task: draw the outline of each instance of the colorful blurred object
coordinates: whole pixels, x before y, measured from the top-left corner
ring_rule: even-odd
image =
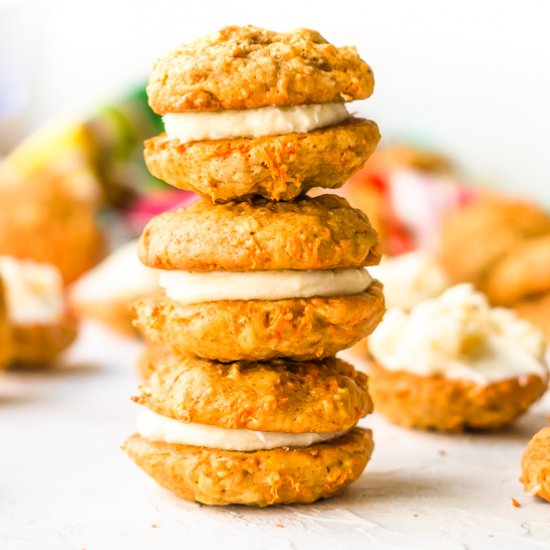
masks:
[[[142,154],[142,141],[162,130],[162,121],[148,107],[144,87],[140,88],[116,102],[102,107],[99,111],[83,121],[57,121],[39,130],[16,147],[0,164],[0,219],[3,229],[0,239],[0,253],[52,263],[60,269],[65,284],[72,282],[99,262],[108,249],[110,241],[126,240],[138,234],[148,219],[160,211],[185,204],[195,197],[191,192],[175,191],[150,175],[145,167]]]
[[[379,233],[386,254],[395,255],[407,252],[420,247],[432,249],[437,247],[440,225],[447,212],[471,201],[476,194],[476,190],[462,185],[451,162],[442,155],[401,144],[384,147],[375,152],[365,167],[359,171],[347,182],[342,191],[353,206],[365,212]]]

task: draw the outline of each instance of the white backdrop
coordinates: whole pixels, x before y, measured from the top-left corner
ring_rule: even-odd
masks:
[[[24,25],[16,31],[25,46],[12,54],[17,57],[35,46],[34,91],[29,127],[65,112],[82,110],[146,78],[153,59],[180,43],[228,24],[254,24],[282,31],[301,26],[314,27],[337,45],[354,44],[374,70],[377,84],[374,97],[356,107],[360,112],[377,120],[386,140],[411,136],[450,152],[474,176],[550,202],[550,32],[550,2],[542,0],[441,2],[436,0],[320,1],[278,0],[267,2],[256,1],[112,0],[20,0],[29,8]]]

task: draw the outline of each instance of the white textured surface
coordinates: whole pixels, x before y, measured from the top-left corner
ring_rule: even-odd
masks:
[[[129,400],[139,381],[132,366],[138,345],[114,337],[93,326],[87,326],[80,340],[68,356],[67,365],[49,373],[6,374],[0,380],[0,549],[18,549],[111,549],[250,548],[376,548],[469,549],[548,548],[550,544],[550,505],[525,496],[518,481],[520,454],[530,435],[547,423],[550,401],[536,407],[508,433],[484,436],[447,436],[399,429],[374,416],[365,422],[375,430],[376,447],[374,458],[361,479],[342,496],[312,506],[282,507],[261,510],[239,507],[211,508],[181,501],[159,487],[127,459],[118,446],[132,430],[137,409]],[[512,506],[512,496],[521,503],[520,509]]]

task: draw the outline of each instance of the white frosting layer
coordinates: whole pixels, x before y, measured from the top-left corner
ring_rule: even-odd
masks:
[[[438,296],[451,285],[445,274],[433,256],[421,249],[394,257],[384,257],[379,265],[369,268],[371,275],[383,283],[384,287],[384,293],[387,309],[398,307],[407,310],[412,308],[421,302]]]
[[[13,324],[53,324],[63,317],[65,309],[62,278],[57,268],[51,264],[39,263],[28,260],[20,260],[3,255],[0,259],[0,276],[4,284],[8,317]]]
[[[170,418],[159,415],[143,407],[137,418],[137,432],[143,437],[152,441],[181,444],[236,451],[251,451],[284,447],[306,447],[341,436],[345,432],[317,433],[297,433],[267,432],[242,429],[225,429],[209,425],[194,423],[186,423]]]
[[[398,308],[389,310],[381,323],[369,338],[369,349],[380,366],[393,371],[408,371],[422,376],[439,375],[452,379],[471,380],[479,384],[531,374],[547,379],[548,369],[544,360],[546,345],[542,334],[528,322],[521,320],[510,310],[490,307],[485,296],[468,284],[461,284],[446,290],[439,298],[426,301],[414,307],[410,313]]]
[[[120,247],[110,255],[102,262],[87,273],[74,284],[71,289],[71,299],[76,303],[102,302],[109,301],[125,301],[146,295],[158,289],[159,271],[145,266],[138,259],[138,240],[134,240]]]
[[[227,300],[276,300],[292,298],[306,298],[318,296],[322,297],[357,294],[361,293],[367,289],[372,280],[367,271],[361,268],[351,268],[334,270],[310,270],[306,271],[290,270],[255,271],[245,272],[207,272],[163,271],[160,276],[160,286],[164,288],[167,296],[172,299],[185,304]]]
[[[239,137],[248,137],[255,138],[263,136],[306,132],[340,123],[350,117],[344,103],[328,103],[281,107],[271,106],[253,109],[174,113],[166,114],[163,118],[166,134],[171,138],[185,142],[206,140],[229,139]]]

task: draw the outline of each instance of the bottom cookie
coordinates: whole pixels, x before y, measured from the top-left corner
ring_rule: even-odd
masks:
[[[369,391],[374,403],[375,410],[388,417],[396,423],[407,427],[442,431],[459,432],[466,430],[497,430],[510,424],[534,402],[542,396],[547,388],[547,381],[536,375],[525,376],[503,380],[483,386],[470,381],[444,378],[435,376],[421,376],[403,371],[390,371],[373,362],[369,365]]]
[[[364,469],[370,458],[374,446],[371,431],[359,428],[355,428],[344,435],[331,441],[303,448],[282,448],[248,452],[232,451],[150,441],[138,435],[130,436],[122,447],[136,463],[161,485],[183,498],[211,505],[241,504],[262,507],[275,504],[309,503],[332,496],[357,479]]]

